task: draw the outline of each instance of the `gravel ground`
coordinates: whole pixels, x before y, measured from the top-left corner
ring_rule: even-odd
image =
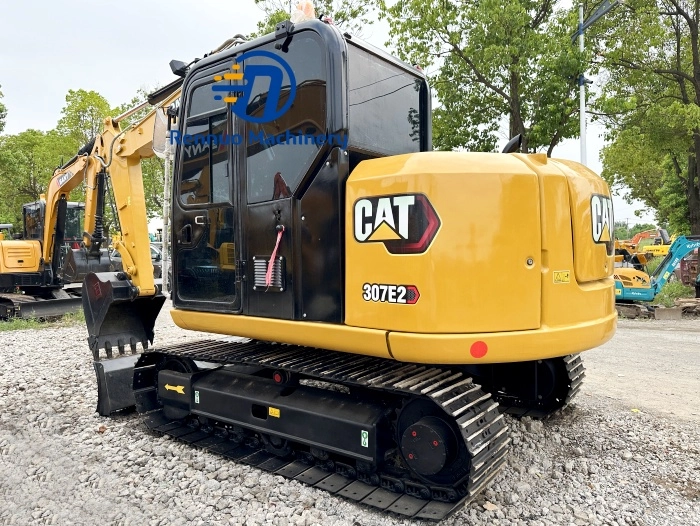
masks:
[[[149,433],[136,414],[108,420],[95,414],[94,374],[82,326],[0,334],[0,352],[4,365],[0,373],[0,524],[155,525],[221,525],[232,524],[317,525],[337,524],[342,526],[432,524],[388,515],[314,489]],[[440,524],[501,525],[689,525],[700,524],[700,422],[695,403],[688,411],[673,409],[697,401],[700,388],[699,321],[673,325],[621,322],[616,339],[583,358],[590,370],[588,383],[573,405],[545,422],[509,419],[513,441],[509,463],[484,494]],[[158,343],[169,343],[202,337],[176,328],[164,310],[156,327]],[[660,392],[648,383],[651,373],[664,376],[669,375],[675,381]],[[665,347],[673,351],[659,360],[658,349]]]

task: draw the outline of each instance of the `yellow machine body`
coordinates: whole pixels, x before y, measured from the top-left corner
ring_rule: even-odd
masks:
[[[341,325],[181,310],[170,311],[176,324],[187,329],[272,340],[412,362],[453,364],[514,362],[569,355],[601,345],[614,334],[617,316],[614,306],[612,207],[608,187],[602,179],[578,163],[550,160],[544,155],[425,152],[374,159],[360,163],[346,181],[345,222],[345,324]],[[403,220],[400,203],[410,206],[424,202],[422,242],[426,247],[419,253],[390,253],[385,242],[397,244],[413,225]],[[415,303],[398,302],[399,287],[410,288]]]
[[[0,273],[21,272],[38,272],[40,269],[40,263],[42,256],[42,251],[40,241],[24,240],[7,240],[5,241],[0,241]]]
[[[615,268],[614,279],[620,282],[622,286],[628,289],[651,289],[651,281],[648,273],[630,267]]]
[[[662,244],[658,245],[647,245],[643,247],[644,252],[651,255],[653,257],[665,257],[668,253],[669,249],[671,245],[669,244],[667,245]]]

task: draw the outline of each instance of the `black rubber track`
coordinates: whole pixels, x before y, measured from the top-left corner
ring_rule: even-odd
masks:
[[[562,396],[549,404],[547,408],[540,407],[539,401],[532,400],[530,401],[523,401],[519,404],[512,404],[512,399],[499,397],[497,393],[493,395],[494,399],[499,403],[501,412],[507,413],[519,418],[526,416],[537,419],[544,419],[557,413],[569,404],[579,391],[585,377],[585,368],[582,360],[579,354],[575,354],[559,358],[563,363],[566,373],[566,379],[563,375],[559,377],[558,381],[564,383],[559,390]]]
[[[146,415],[146,424],[156,432],[166,434],[198,447],[288,478],[294,479],[366,505],[414,518],[436,520],[442,519],[472,499],[495,477],[505,462],[509,441],[507,427],[495,401],[476,384],[457,366],[451,368],[398,362],[390,360],[267,342],[227,342],[206,340],[160,348],[145,352],[222,364],[253,365],[300,374],[309,378],[386,392],[430,399],[455,422],[471,458],[470,470],[465,483],[453,491],[443,486],[432,486],[405,479],[399,481],[387,473],[378,473],[374,484],[352,478],[342,466],[334,469],[339,472],[326,471],[323,465],[308,464],[298,459],[282,459],[260,448],[229,440],[187,425],[186,421],[169,421],[160,410]]]

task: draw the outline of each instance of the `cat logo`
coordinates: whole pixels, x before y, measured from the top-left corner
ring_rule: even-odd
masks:
[[[612,200],[607,196],[595,194],[591,196],[591,204],[592,236],[595,243],[606,245],[608,255],[612,255],[614,251],[613,223],[613,207]]]
[[[391,254],[417,254],[425,252],[434,238],[440,226],[440,219],[426,196],[422,194],[403,194],[386,196],[361,198],[354,203],[354,238],[361,243],[382,242]]]

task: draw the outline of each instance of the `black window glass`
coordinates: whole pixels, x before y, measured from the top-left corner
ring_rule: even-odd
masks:
[[[368,52],[349,45],[348,67],[349,140],[351,144],[365,150],[390,155],[420,151],[420,91],[423,80]]]
[[[221,79],[229,70],[207,76],[210,82],[194,88],[187,100],[186,117],[180,135],[180,167],[179,192],[181,206],[174,207],[173,220],[178,238],[174,260],[175,301],[218,303],[224,305],[226,309],[237,309],[236,260],[234,209],[232,205],[232,175],[233,142],[229,141],[234,124],[233,115],[227,108],[225,98],[230,96],[230,92],[212,89],[214,85],[230,87],[230,81]]]
[[[81,207],[70,206],[69,204],[67,211],[66,217],[65,234],[64,239],[67,241],[80,241],[82,238],[83,225],[84,209]]]
[[[225,144],[214,144],[211,149],[211,165],[212,187],[212,202],[217,203],[230,202],[229,170],[228,157],[228,146]],[[216,137],[222,137],[226,135],[226,126],[227,122],[226,115],[214,117],[210,119],[210,134]]]
[[[37,203],[24,207],[24,224],[25,230],[23,238],[28,239],[41,239],[43,236],[43,223],[42,219],[43,207]]]
[[[192,93],[188,115],[190,117],[212,112],[217,110],[221,111],[225,111],[226,104],[223,99],[217,100],[214,96],[211,84],[206,84],[195,89]],[[221,80],[216,83],[222,85],[230,82],[226,80]]]
[[[183,140],[182,149],[182,172],[180,188],[181,203],[189,205],[210,203],[211,188],[209,176],[209,145],[202,141],[198,142]],[[195,139],[208,135],[209,125],[208,119],[188,123],[184,131],[184,136],[189,136]]]
[[[281,57],[289,64],[296,80],[296,93],[291,107],[277,119],[264,123],[248,123],[245,137],[247,163],[247,203],[253,203],[289,197],[300,183],[324,143],[317,137],[326,135],[326,73],[324,55],[317,37],[311,31],[294,35],[287,53],[281,53],[271,44],[262,48]],[[270,79],[263,76],[255,76],[246,114],[254,116],[262,111],[270,89]],[[282,108],[289,98],[290,88],[289,75],[284,71],[278,107]],[[276,65],[272,59],[265,57],[253,57],[244,60],[244,75],[249,65]],[[277,99],[271,95],[270,100]]]
[[[183,133],[182,156],[182,172],[180,184],[180,198],[182,203],[187,205],[221,203],[230,202],[228,146],[217,140],[226,134],[226,114],[211,117],[198,119],[188,122]]]

